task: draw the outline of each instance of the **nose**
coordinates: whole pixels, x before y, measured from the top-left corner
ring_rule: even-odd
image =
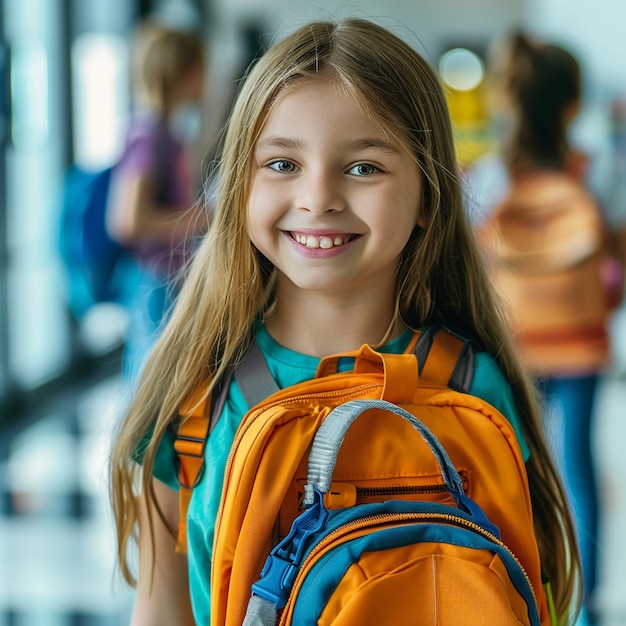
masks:
[[[341,212],[345,207],[345,201],[342,191],[341,181],[339,177],[328,172],[322,171],[311,171],[300,178],[299,192],[296,201],[296,206],[300,210],[320,215],[330,212]]]

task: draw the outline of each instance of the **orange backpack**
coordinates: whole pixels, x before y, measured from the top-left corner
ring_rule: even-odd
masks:
[[[521,359],[532,374],[600,369],[607,363],[609,350],[607,330],[608,315],[621,298],[619,288],[623,286],[623,275],[614,282],[618,291],[611,290],[607,282],[609,272],[617,263],[609,256],[603,218],[595,200],[578,180],[564,172],[539,170],[512,178],[505,198],[494,211],[491,217],[478,231],[478,241],[485,249],[493,283],[507,311],[511,330],[517,342]]]
[[[522,624],[537,626],[552,623],[542,578],[526,472],[517,438],[508,420],[489,404],[459,389],[469,389],[473,367],[472,343],[444,330],[432,329],[416,334],[408,354],[379,354],[366,345],[356,352],[323,358],[314,379],[277,391],[251,408],[242,421],[229,456],[216,526],[211,576],[211,625],[271,624],[280,616],[282,624],[417,624],[429,625]],[[192,486],[202,463],[204,440],[210,419],[203,405],[191,400],[175,446],[180,456],[182,484]],[[336,550],[326,543],[343,531],[342,516],[353,525]],[[354,371],[337,372],[340,357],[354,356]],[[337,558],[331,568],[312,558],[309,552]],[[354,522],[369,507],[378,524]],[[339,431],[342,435],[329,443],[323,438]],[[311,547],[323,535],[322,548]]]

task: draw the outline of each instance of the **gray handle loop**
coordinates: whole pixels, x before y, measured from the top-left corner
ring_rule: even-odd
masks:
[[[305,487],[304,505],[313,503],[313,489],[326,494],[330,488],[338,453],[349,427],[363,412],[373,409],[379,409],[391,412],[408,421],[426,442],[436,458],[446,485],[457,503],[464,493],[462,480],[447,453],[435,435],[417,418],[401,407],[385,400],[354,400],[340,405],[331,411],[321,424],[315,436],[308,461],[308,483]]]

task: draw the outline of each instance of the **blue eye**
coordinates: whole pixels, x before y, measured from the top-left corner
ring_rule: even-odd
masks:
[[[348,173],[356,176],[363,177],[371,176],[379,171],[379,169],[373,165],[366,163],[360,163],[348,169]]]
[[[279,159],[269,163],[268,167],[278,172],[283,173],[291,173],[296,170],[296,166],[291,162],[287,160],[283,159]]]

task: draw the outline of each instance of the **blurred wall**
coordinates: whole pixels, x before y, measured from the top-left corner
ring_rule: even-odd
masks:
[[[622,0],[525,0],[523,10],[523,20],[535,32],[543,36],[557,39],[576,50],[584,58],[589,89],[626,92],[626,3]]]
[[[522,18],[523,0],[413,0],[361,0],[357,2],[344,2],[329,0],[312,3],[305,0],[292,0],[288,3],[272,0],[206,0],[211,6],[211,14],[219,26],[214,31],[215,36],[214,47],[219,52],[220,70],[228,72],[230,67],[236,67],[239,62],[239,27],[254,20],[263,25],[270,40],[275,33],[284,34],[308,21],[327,17],[358,16],[367,17],[383,24],[409,39],[423,53],[435,62],[448,43],[457,40],[482,45],[496,33],[506,30]]]

